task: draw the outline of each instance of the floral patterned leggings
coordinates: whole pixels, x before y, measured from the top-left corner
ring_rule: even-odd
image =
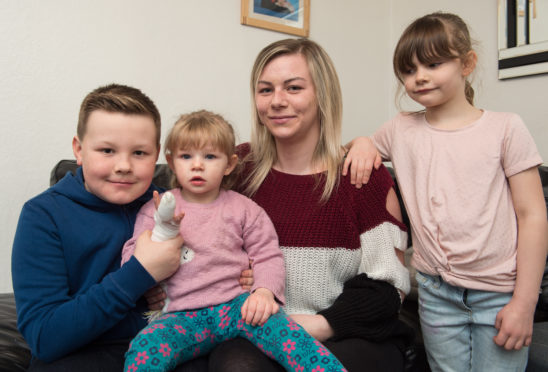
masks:
[[[168,313],[152,322],[140,332],[133,340],[126,355],[124,372],[147,371],[169,371],[184,362],[208,353],[221,342],[238,337],[242,337],[249,340],[265,354],[280,363],[288,371],[302,371],[325,372],[346,371],[340,362],[319,342],[312,337],[280,309],[278,313],[271,316],[263,326],[253,326],[245,324],[241,317],[241,308],[247,297],[246,293],[227,303],[197,310]]]

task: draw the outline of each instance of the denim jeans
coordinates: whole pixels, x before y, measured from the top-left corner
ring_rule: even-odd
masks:
[[[497,371],[524,371],[527,363],[528,351],[527,347],[517,350],[508,351],[494,343],[493,338],[498,332],[494,326],[497,313],[511,300],[512,293],[489,292],[469,289],[453,286],[445,282],[438,276],[433,276],[417,272],[416,277],[419,289],[419,312],[424,341],[428,359],[432,371],[457,372],[470,371],[474,372]]]

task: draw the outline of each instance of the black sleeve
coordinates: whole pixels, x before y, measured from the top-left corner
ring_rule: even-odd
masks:
[[[368,278],[366,274],[361,274],[345,282],[343,291],[330,307],[319,312],[319,314],[324,316],[334,331],[334,340],[358,337],[373,341],[382,341],[395,336],[413,337],[413,331],[399,320],[398,316],[401,303],[397,289],[389,283]]]

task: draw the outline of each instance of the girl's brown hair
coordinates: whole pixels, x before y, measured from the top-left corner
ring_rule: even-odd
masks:
[[[454,14],[441,12],[436,12],[417,19],[406,28],[399,40],[394,52],[393,63],[394,72],[400,83],[403,83],[403,76],[405,72],[414,67],[413,61],[414,55],[422,64],[429,64],[442,60],[458,58],[464,63],[469,57],[472,50],[472,42],[467,25],[460,17]],[[465,86],[465,96],[469,103],[473,105],[474,91],[470,83],[467,79]]]
[[[208,145],[223,152],[230,159],[235,153],[235,136],[233,128],[222,116],[206,110],[202,110],[181,115],[170,131],[165,142],[164,152],[167,157],[171,157],[174,152],[179,149],[189,149],[193,148],[200,149]],[[221,187],[225,189],[230,189],[233,185],[238,174],[239,166],[237,165],[230,175],[224,177]],[[174,173],[171,180],[171,187],[181,187]]]

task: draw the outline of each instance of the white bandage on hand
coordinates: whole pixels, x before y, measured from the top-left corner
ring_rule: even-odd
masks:
[[[168,191],[163,194],[159,205],[154,215],[155,226],[152,231],[152,235],[151,239],[154,241],[165,241],[174,238],[179,233],[180,223],[173,220],[176,204],[174,195]]]
[[[154,214],[155,225],[152,231],[151,240],[159,242],[168,240],[174,238],[179,233],[180,225],[180,221],[175,223],[174,218],[176,203],[174,195],[168,191],[163,194],[159,205]],[[161,310],[150,311],[145,314],[149,322],[150,322],[158,318],[166,312],[170,301],[169,295],[167,290],[167,286],[165,282],[161,282],[160,285],[166,294],[165,305]]]

